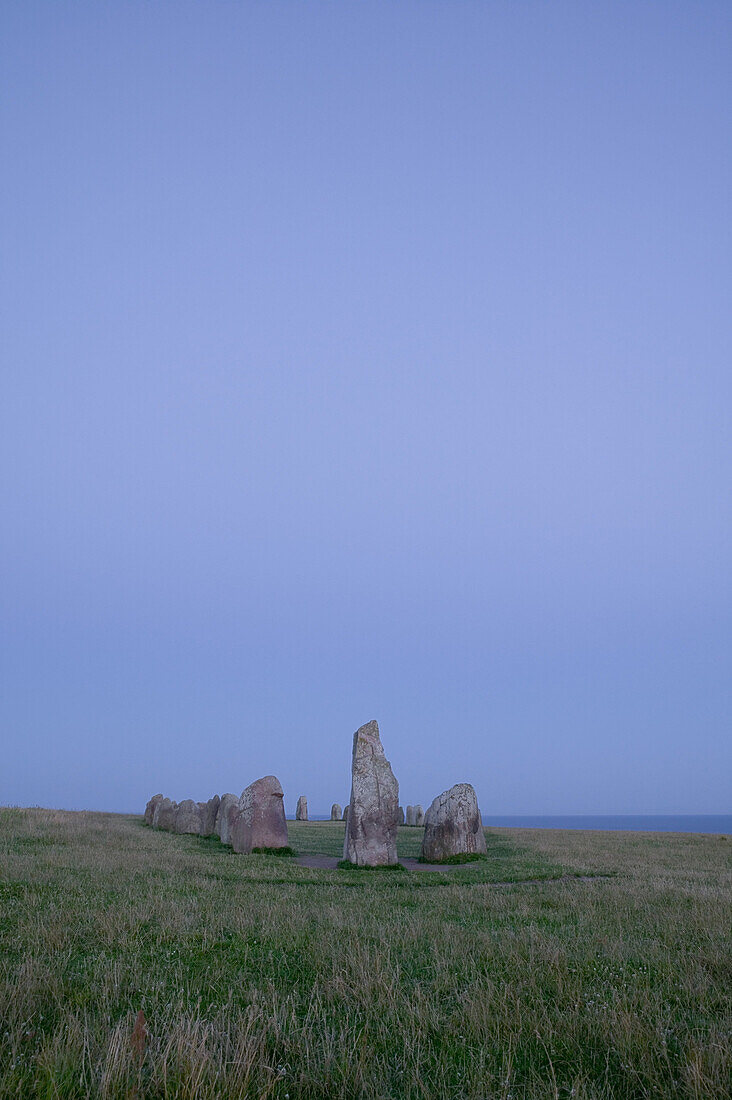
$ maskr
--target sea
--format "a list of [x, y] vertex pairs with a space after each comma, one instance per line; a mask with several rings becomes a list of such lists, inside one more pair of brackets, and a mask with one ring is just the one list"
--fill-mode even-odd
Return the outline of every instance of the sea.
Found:
[[[703, 833], [732, 835], [732, 814], [722, 815], [533, 815], [504, 816], [482, 815], [483, 826], [516, 828], [600, 830], [658, 832]], [[330, 816], [310, 814], [311, 820], [328, 820]]]

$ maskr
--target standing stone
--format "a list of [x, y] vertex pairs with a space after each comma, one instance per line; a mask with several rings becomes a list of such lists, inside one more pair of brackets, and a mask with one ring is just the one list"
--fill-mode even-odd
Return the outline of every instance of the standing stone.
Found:
[[307, 800], [305, 796], [301, 795], [298, 799], [295, 817], [297, 821], [308, 821], [308, 811]]
[[424, 811], [421, 805], [417, 804], [414, 808], [415, 821], [414, 822], [415, 826], [420, 827], [424, 827], [425, 816]]
[[349, 806], [347, 803], [343, 809], [342, 819], [345, 823], [347, 821], [349, 812]]
[[191, 799], [186, 799], [178, 805], [175, 816], [174, 827], [173, 831], [180, 834], [199, 834], [201, 830], [202, 818], [202, 814], [200, 806]]
[[158, 804], [163, 801], [163, 797], [162, 792], [153, 796], [147, 803], [144, 814], [144, 818], [147, 825], [152, 826], [155, 810]]
[[165, 797], [157, 805], [154, 812], [153, 821], [153, 827], [161, 830], [172, 831], [174, 827], [176, 814], [178, 807], [177, 803]]
[[425, 832], [422, 845], [422, 857], [429, 861], [445, 860], [452, 855], [486, 853], [487, 849], [476, 794], [472, 785], [461, 782], [435, 798], [425, 814], [424, 822]]
[[290, 846], [285, 815], [283, 790], [276, 776], [267, 776], [256, 781], [243, 791], [238, 806], [239, 812], [251, 830], [251, 848], [281, 848]]
[[405, 823], [405, 815], [403, 807], [399, 805], [398, 810], [398, 825], [402, 827]]
[[406, 809], [406, 815], [405, 820], [407, 826], [415, 826], [415, 807], [409, 804]]
[[235, 853], [240, 854], [250, 854], [252, 850], [252, 826], [238, 803], [229, 809], [228, 821], [229, 841]]
[[208, 837], [214, 834], [217, 815], [220, 802], [220, 797], [217, 794], [206, 802], [199, 802], [198, 805], [201, 812], [201, 824], [200, 835], [204, 837]]
[[337, 802], [332, 804], [330, 819], [332, 821], [340, 821], [342, 813], [341, 807]]
[[352, 770], [352, 787], [344, 843], [344, 859], [360, 866], [392, 865], [397, 863], [396, 838], [398, 819], [398, 783], [384, 754], [377, 721], [371, 721], [356, 731], [353, 741]]
[[220, 837], [222, 844], [231, 845], [229, 820], [231, 811], [238, 807], [239, 797], [232, 793], [226, 793], [221, 798], [218, 809], [214, 831]]

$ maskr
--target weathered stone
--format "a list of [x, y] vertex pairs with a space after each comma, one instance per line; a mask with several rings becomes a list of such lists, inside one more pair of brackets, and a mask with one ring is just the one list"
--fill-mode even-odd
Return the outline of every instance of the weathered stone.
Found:
[[415, 807], [411, 805], [407, 805], [406, 809], [405, 822], [407, 826], [415, 826]]
[[146, 806], [144, 814], [144, 818], [147, 825], [152, 826], [155, 810], [158, 803], [162, 802], [164, 797], [162, 793], [158, 793], [149, 800]]
[[153, 821], [153, 827], [159, 829], [173, 832], [178, 804], [165, 796], [157, 805], [154, 812]]
[[403, 807], [399, 805], [398, 810], [398, 825], [402, 827], [405, 823], [405, 815]]
[[299, 821], [308, 821], [308, 808], [306, 796], [302, 795], [298, 799], [295, 817]]
[[174, 825], [174, 832], [182, 834], [200, 834], [202, 821], [202, 814], [200, 806], [191, 799], [186, 799], [179, 804], [176, 811]]
[[417, 804], [414, 808], [415, 819], [414, 824], [418, 827], [424, 827], [425, 816], [424, 811], [421, 805]]
[[214, 831], [220, 838], [222, 843], [226, 845], [231, 845], [229, 820], [230, 813], [233, 809], [238, 807], [239, 797], [232, 793], [226, 793], [221, 797], [218, 809]]
[[486, 853], [487, 849], [475, 791], [471, 784], [462, 783], [455, 785], [435, 798], [425, 814], [424, 822], [425, 832], [422, 845], [422, 856], [427, 860], [437, 861], [446, 859], [454, 855]]
[[210, 836], [214, 833], [216, 820], [220, 801], [220, 796], [216, 795], [206, 802], [199, 802], [198, 805], [201, 811], [201, 822], [200, 835], [204, 837]]
[[252, 826], [247, 816], [242, 810], [239, 804], [231, 807], [228, 814], [229, 836], [231, 845], [236, 854], [249, 854], [252, 850]]
[[341, 806], [337, 803], [333, 803], [332, 805], [330, 817], [331, 821], [340, 821], [342, 814]]
[[256, 781], [244, 790], [239, 801], [240, 812], [251, 829], [251, 848], [277, 848], [288, 847], [289, 843], [284, 807], [283, 790], [276, 776], [267, 776]]
[[349, 809], [349, 805], [347, 803], [343, 809], [342, 817], [342, 821], [346, 822], [348, 818]]
[[397, 863], [396, 838], [398, 819], [398, 783], [384, 754], [377, 721], [371, 721], [355, 732], [353, 742], [352, 769], [352, 787], [344, 843], [344, 859], [360, 866], [392, 865]]

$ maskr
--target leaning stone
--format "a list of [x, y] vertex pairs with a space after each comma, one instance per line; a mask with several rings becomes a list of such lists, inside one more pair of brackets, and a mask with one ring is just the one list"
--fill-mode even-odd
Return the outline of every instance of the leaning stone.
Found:
[[454, 786], [435, 798], [425, 814], [424, 822], [425, 832], [422, 845], [422, 858], [434, 861], [444, 860], [454, 855], [486, 853], [487, 848], [475, 791], [471, 784], [461, 783]]
[[162, 802], [164, 797], [162, 793], [158, 793], [149, 800], [146, 806], [144, 814], [144, 818], [147, 825], [152, 826], [155, 810], [159, 802]]
[[409, 804], [406, 808], [405, 822], [407, 826], [415, 826], [415, 807]]
[[414, 808], [414, 814], [415, 818], [414, 822], [415, 826], [419, 827], [423, 827], [424, 825], [425, 816], [424, 811], [421, 805], [417, 804]]
[[179, 804], [175, 815], [174, 832], [181, 834], [200, 834], [202, 821], [202, 813], [199, 804], [190, 799], [187, 799]]
[[198, 805], [201, 811], [201, 822], [200, 835], [204, 837], [209, 837], [214, 833], [217, 815], [220, 802], [220, 797], [217, 794], [206, 802], [199, 802]]
[[344, 859], [360, 866], [392, 865], [397, 863], [396, 838], [398, 819], [398, 783], [384, 754], [377, 721], [371, 721], [355, 732], [353, 742], [352, 769], [352, 787], [344, 843]]
[[178, 807], [177, 803], [166, 797], [160, 802], [156, 806], [153, 819], [153, 827], [159, 829], [169, 831], [173, 831]]
[[405, 823], [405, 815], [403, 807], [399, 805], [398, 810], [398, 825], [403, 826]]
[[341, 807], [337, 802], [332, 804], [330, 819], [332, 821], [340, 821], [342, 813]]
[[283, 790], [276, 776], [267, 776], [256, 781], [244, 790], [239, 801], [240, 812], [251, 829], [251, 848], [280, 848], [290, 846], [285, 815]]
[[295, 817], [297, 821], [308, 821], [308, 811], [307, 800], [305, 796], [301, 795], [298, 799]]
[[220, 838], [222, 843], [226, 845], [231, 845], [229, 819], [231, 810], [238, 806], [239, 797], [232, 793], [226, 793], [221, 797], [217, 814], [214, 831]]

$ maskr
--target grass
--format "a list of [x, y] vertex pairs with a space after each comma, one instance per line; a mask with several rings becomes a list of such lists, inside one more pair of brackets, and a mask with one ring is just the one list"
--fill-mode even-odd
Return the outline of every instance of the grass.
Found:
[[[190, 1098], [332, 1098], [493, 1100], [683, 1098], [729, 1100], [732, 1077], [732, 841], [711, 836], [487, 830], [487, 859], [443, 871], [404, 871], [397, 876], [311, 869], [271, 853], [237, 857], [217, 841], [151, 831], [133, 816], [8, 809], [0, 811], [0, 1097]], [[342, 855], [343, 823], [289, 823], [291, 843], [300, 852]], [[399, 854], [418, 856], [421, 829], [399, 828]], [[141, 1008], [146, 1019], [147, 1041], [134, 1026]]]

